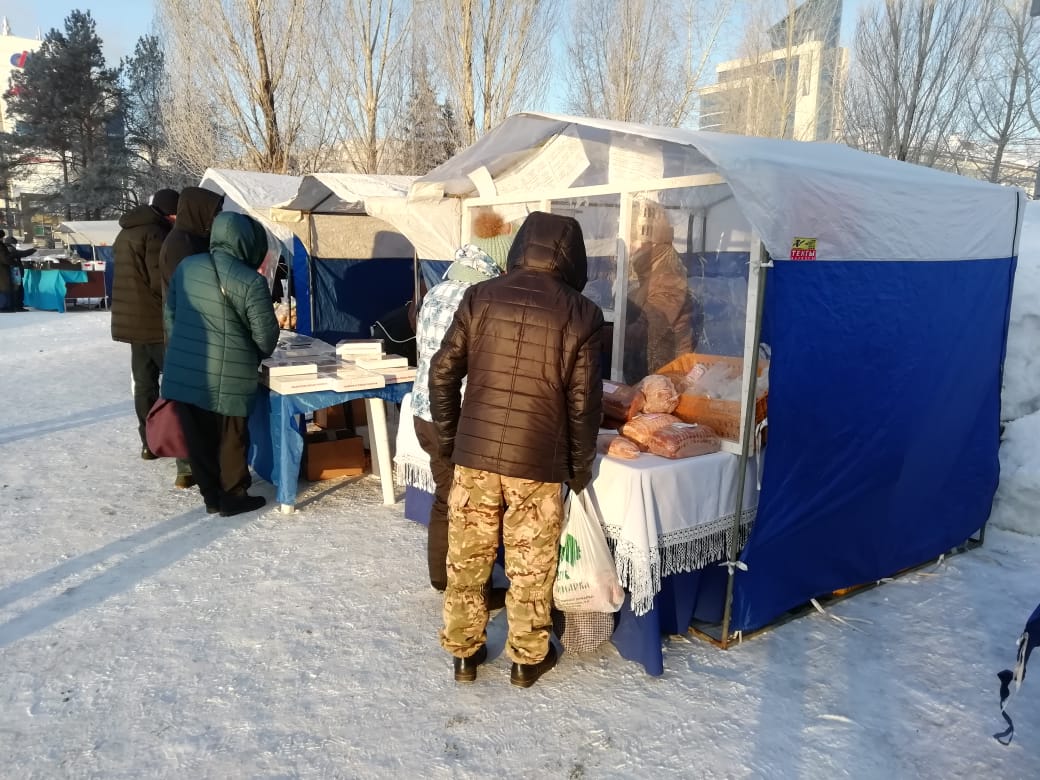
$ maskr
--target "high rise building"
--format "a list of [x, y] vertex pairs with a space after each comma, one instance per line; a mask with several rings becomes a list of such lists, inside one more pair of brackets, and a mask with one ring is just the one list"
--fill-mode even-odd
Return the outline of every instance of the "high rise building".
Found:
[[[40, 44], [40, 40], [12, 35], [6, 16], [0, 23], [0, 132], [7, 133], [16, 131], [9, 118], [7, 100], [3, 96], [8, 90], [12, 74], [24, 68], [26, 63]], [[8, 230], [16, 227], [21, 233], [24, 228], [17, 227], [20, 198], [26, 188], [30, 183], [24, 180], [7, 179], [0, 168], [0, 199], [2, 203], [0, 210], [0, 220]], [[0, 166], [3, 166], [4, 161], [0, 159]], [[4, 152], [0, 146], [0, 156]]]
[[839, 46], [842, 8], [841, 0], [807, 0], [786, 17], [763, 32], [760, 50], [748, 52], [745, 57], [720, 63], [716, 69], [717, 83], [701, 90], [700, 128], [705, 130], [805, 140], [834, 140], [840, 132], [840, 93], [848, 62], [848, 50]]

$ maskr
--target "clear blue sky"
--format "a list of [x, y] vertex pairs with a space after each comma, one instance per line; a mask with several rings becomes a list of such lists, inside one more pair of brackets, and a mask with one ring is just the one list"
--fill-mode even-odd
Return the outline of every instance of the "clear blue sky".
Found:
[[20, 0], [0, 3], [0, 16], [6, 16], [10, 24], [12, 34], [22, 37], [35, 38], [39, 29], [41, 37], [54, 28], [63, 29], [65, 18], [74, 10], [89, 11], [96, 21], [98, 33], [104, 43], [104, 52], [109, 65], [117, 65], [120, 58], [131, 53], [139, 37], [150, 32], [153, 15], [153, 3], [138, 0], [81, 0], [75, 3], [64, 0]]
[[[140, 0], [81, 0], [75, 3], [64, 0], [20, 0], [0, 4], [0, 15], [6, 15], [16, 36], [35, 37], [38, 29], [43, 34], [56, 27], [63, 27], [65, 17], [74, 9], [89, 10], [96, 20], [99, 34], [104, 44], [105, 54], [110, 65], [116, 65], [120, 58], [131, 53], [138, 38], [150, 31], [154, 13], [154, 4]], [[846, 46], [850, 45], [859, 9], [867, 0], [844, 0], [842, 42]], [[550, 89], [546, 110], [564, 111], [562, 84], [555, 84]], [[732, 52], [719, 51], [720, 58], [725, 59], [733, 56]], [[568, 4], [571, 0], [555, 0]], [[562, 80], [564, 71], [561, 66], [560, 72]]]

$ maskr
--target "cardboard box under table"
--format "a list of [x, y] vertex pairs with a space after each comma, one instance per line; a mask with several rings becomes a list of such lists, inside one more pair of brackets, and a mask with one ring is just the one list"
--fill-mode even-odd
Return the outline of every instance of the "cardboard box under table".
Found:
[[275, 485], [277, 498], [283, 512], [292, 512], [295, 505], [304, 445], [304, 413], [359, 399], [365, 400], [370, 430], [373, 470], [380, 478], [384, 503], [390, 505], [396, 502], [384, 402], [399, 403], [412, 387], [410, 382], [388, 385], [384, 387], [344, 392], [328, 391], [283, 395], [261, 385], [258, 389], [256, 405], [249, 419], [250, 447], [250, 463], [258, 475]]
[[348, 430], [319, 430], [307, 434], [305, 441], [305, 458], [307, 480], [316, 481], [344, 476], [358, 476], [366, 472], [366, 458], [363, 440]]

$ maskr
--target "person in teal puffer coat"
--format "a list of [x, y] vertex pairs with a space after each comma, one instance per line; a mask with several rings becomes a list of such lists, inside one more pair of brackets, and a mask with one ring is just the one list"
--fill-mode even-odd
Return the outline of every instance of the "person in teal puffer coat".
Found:
[[213, 220], [209, 253], [189, 256], [178, 265], [169, 285], [164, 312], [167, 343], [161, 396], [178, 402], [178, 411], [188, 445], [193, 472], [208, 512], [229, 516], [261, 508], [266, 499], [246, 493], [251, 483], [247, 460], [249, 441], [247, 420], [256, 398], [259, 362], [274, 351], [279, 332], [266, 279], [257, 272], [268, 248], [265, 229], [249, 216], [224, 211]]

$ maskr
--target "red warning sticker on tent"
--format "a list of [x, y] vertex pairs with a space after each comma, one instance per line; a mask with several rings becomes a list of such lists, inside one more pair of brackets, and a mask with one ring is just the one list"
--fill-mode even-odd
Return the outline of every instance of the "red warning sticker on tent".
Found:
[[795, 237], [792, 242], [790, 260], [816, 260], [816, 238]]

